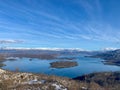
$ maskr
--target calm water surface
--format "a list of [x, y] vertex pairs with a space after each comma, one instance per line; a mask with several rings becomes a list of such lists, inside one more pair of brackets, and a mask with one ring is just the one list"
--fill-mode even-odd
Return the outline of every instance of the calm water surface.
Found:
[[18, 68], [19, 68], [19, 71], [25, 72], [40, 73], [48, 74], [52, 75], [63, 76], [72, 78], [75, 77], [85, 74], [86, 74], [94, 72], [107, 71], [120, 71], [120, 67], [118, 66], [109, 65], [105, 65], [101, 62], [102, 60], [103, 59], [96, 58], [92, 58], [80, 56], [75, 60], [71, 60], [73, 61], [77, 61], [79, 65], [75, 67], [67, 68], [55, 69], [57, 68], [50, 68], [50, 64], [49, 63], [56, 61], [61, 61], [59, 60], [46, 60], [34, 59], [30, 60], [29, 58], [24, 58], [12, 61], [9, 60], [9, 61], [2, 62], [7, 65], [1, 68], [5, 69], [9, 70], [14, 71]]

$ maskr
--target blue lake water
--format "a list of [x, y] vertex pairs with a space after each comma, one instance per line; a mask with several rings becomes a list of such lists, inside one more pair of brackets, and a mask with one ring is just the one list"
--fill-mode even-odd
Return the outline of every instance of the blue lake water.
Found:
[[79, 65], [75, 67], [67, 68], [55, 69], [57, 68], [51, 68], [50, 65], [51, 62], [59, 61], [61, 60], [46, 60], [34, 59], [30, 60], [29, 58], [24, 58], [12, 61], [10, 60], [3, 62], [3, 63], [7, 65], [1, 68], [13, 71], [15, 71], [18, 67], [19, 71], [24, 72], [40, 73], [42, 73], [50, 75], [54, 75], [68, 77], [72, 78], [75, 77], [85, 74], [91, 73], [94, 72], [109, 71], [120, 71], [120, 66], [106, 65], [105, 66], [102, 62], [101, 63], [102, 59], [96, 58], [92, 58], [80, 56], [75, 60], [70, 60], [73, 61], [77, 61]]

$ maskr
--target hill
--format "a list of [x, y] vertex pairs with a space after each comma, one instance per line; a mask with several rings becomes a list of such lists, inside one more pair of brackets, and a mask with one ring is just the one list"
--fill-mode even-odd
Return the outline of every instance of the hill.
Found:
[[120, 72], [101, 72], [97, 73], [94, 73], [81, 76], [74, 78], [74, 80], [77, 80], [81, 82], [92, 83], [94, 82], [95, 83], [102, 87], [107, 88], [104, 90], [119, 90], [120, 86]]
[[120, 49], [117, 50], [104, 52], [104, 53], [97, 54], [91, 57], [100, 58], [101, 58], [105, 60], [106, 61], [102, 61], [106, 64], [108, 64], [120, 66]]

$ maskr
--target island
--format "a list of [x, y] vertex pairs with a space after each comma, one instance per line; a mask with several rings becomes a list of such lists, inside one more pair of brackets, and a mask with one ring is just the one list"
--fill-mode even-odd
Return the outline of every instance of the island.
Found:
[[60, 60], [75, 60], [77, 58], [75, 57], [61, 57], [56, 59]]
[[54, 68], [67, 68], [71, 67], [78, 66], [78, 63], [74, 61], [58, 61], [50, 63], [51, 67]]

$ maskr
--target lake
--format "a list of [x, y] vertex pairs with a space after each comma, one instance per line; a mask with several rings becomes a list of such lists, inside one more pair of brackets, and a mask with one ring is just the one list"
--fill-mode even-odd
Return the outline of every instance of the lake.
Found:
[[72, 78], [85, 74], [93, 73], [94, 72], [109, 71], [120, 71], [120, 66], [106, 65], [105, 65], [100, 61], [104, 61], [101, 59], [97, 58], [93, 58], [81, 56], [79, 56], [74, 60], [69, 60], [72, 61], [76, 61], [78, 64], [78, 66], [67, 68], [62, 68], [58, 69], [54, 68], [51, 68], [50, 65], [51, 62], [59, 61], [61, 60], [46, 60], [36, 59], [36, 58], [31, 60], [30, 58], [21, 58], [20, 60], [20, 58], [16, 60], [9, 60], [2, 62], [5, 64], [7, 65], [2, 67], [2, 68], [5, 69], [12, 71], [16, 71], [14, 70], [19, 69], [19, 71], [24, 72], [40, 73], [42, 73], [50, 75], [54, 75], [67, 77]]

